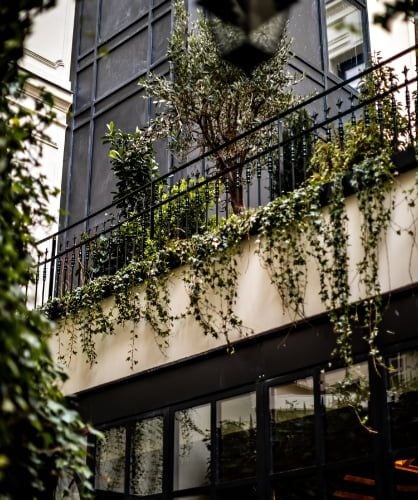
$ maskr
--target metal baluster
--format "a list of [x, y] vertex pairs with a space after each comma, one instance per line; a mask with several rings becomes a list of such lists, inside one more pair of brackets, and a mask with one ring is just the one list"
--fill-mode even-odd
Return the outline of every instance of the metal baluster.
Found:
[[[82, 284], [86, 284], [89, 280], [89, 269], [90, 249], [90, 241], [88, 241], [85, 245], [84, 262], [84, 268]], [[87, 231], [87, 236], [88, 240], [90, 239], [90, 230]]]
[[290, 141], [290, 151], [291, 169], [292, 189], [295, 189], [296, 185], [296, 156], [295, 141], [294, 136], [292, 131], [291, 130], [289, 135]]
[[409, 87], [407, 84], [408, 79], [407, 76], [409, 69], [405, 66], [403, 71], [405, 84], [405, 104], [407, 115], [408, 128], [408, 132], [409, 140], [410, 144], [413, 144], [412, 119], [411, 110], [411, 99], [410, 94]]
[[[267, 164], [267, 169], [269, 181], [269, 199], [271, 202], [274, 198], [273, 187], [273, 162], [272, 151], [269, 151], [268, 155]], [[271, 140], [270, 142], [270, 147], [271, 145]]]
[[303, 124], [302, 127], [302, 157], [303, 177], [303, 181], [306, 180], [307, 174], [306, 176], [306, 171], [308, 159], [308, 144], [306, 130], [305, 124]]
[[396, 82], [396, 78], [392, 70], [390, 75], [391, 85], [391, 112], [393, 120], [393, 131], [392, 129], [393, 137], [393, 148], [397, 150], [398, 144], [398, 132], [397, 109], [397, 105], [395, 96]]
[[183, 227], [183, 222], [181, 217], [182, 215], [181, 205], [182, 199], [181, 201], [180, 187], [177, 192], [176, 205], [175, 209], [176, 211], [176, 226], [175, 230], [176, 232], [176, 236], [179, 237], [182, 230], [186, 228]]
[[80, 239], [80, 244], [78, 254], [78, 275], [77, 286], [80, 287], [82, 283], [82, 273], [83, 253], [83, 245]]
[[172, 220], [173, 214], [172, 203], [173, 203], [171, 198], [172, 196], [172, 188], [171, 183], [168, 187], [168, 193], [167, 214], [167, 234], [169, 238], [173, 235], [171, 235], [172, 227]]
[[242, 184], [241, 174], [240, 171], [242, 168], [242, 166], [238, 166], [235, 172], [234, 179], [234, 187], [235, 197], [238, 198], [240, 204], [242, 205], [243, 202], [241, 194]]
[[261, 167], [261, 163], [259, 158], [257, 158], [256, 163], [256, 168], [257, 188], [257, 202], [258, 206], [261, 206], [261, 178], [262, 172]]
[[[200, 188], [195, 188], [195, 198], [194, 202], [195, 210], [195, 234], [199, 234], [200, 230], [199, 225], [201, 210]], [[197, 172], [195, 174], [195, 186], [198, 184], [199, 180], [199, 176]]]
[[121, 220], [120, 212], [118, 212], [117, 219], [116, 240], [116, 266], [115, 271], [116, 273], [119, 269], [119, 258], [121, 251], [120, 243], [121, 237], [121, 228], [120, 224]]
[[44, 303], [44, 299], [46, 283], [47, 273], [47, 269], [48, 251], [48, 247], [45, 251], [45, 255], [44, 262], [42, 277], [42, 298], [41, 305], [45, 304]]
[[209, 184], [207, 179], [205, 179], [205, 225], [206, 229], [208, 227], [209, 217], [210, 194]]
[[314, 145], [316, 141], [318, 139], [318, 135], [316, 134], [317, 126], [317, 122], [318, 114], [317, 112], [313, 112], [311, 116], [313, 130], [312, 134], [313, 136], [312, 141]]
[[154, 181], [151, 181], [151, 191], [149, 212], [150, 222], [150, 239], [154, 239], [155, 233], [154, 235], [155, 227], [155, 223], [154, 219], [155, 213], [154, 215], [155, 205], [155, 186]]
[[339, 98], [336, 104], [337, 105], [338, 113], [338, 135], [341, 148], [342, 147], [344, 147], [344, 129], [341, 112], [342, 113], [341, 109], [343, 104], [343, 102], [341, 98]]
[[140, 255], [139, 257], [142, 258], [144, 254], [145, 248], [146, 239], [147, 235], [146, 236], [147, 231], [146, 210], [145, 199], [144, 200], [143, 198], [142, 203], [141, 225], [142, 229]]
[[64, 265], [63, 284], [63, 295], [66, 293], [67, 289], [67, 283], [68, 263], [68, 252], [69, 242], [67, 239], [65, 249]]
[[74, 236], [73, 240], [73, 244], [72, 248], [70, 264], [71, 269], [70, 284], [70, 291], [74, 290], [73, 289], [74, 270], [75, 266], [75, 254], [76, 237]]
[[[158, 246], [161, 247], [162, 242], [165, 228], [163, 226], [164, 217], [163, 216], [162, 194], [162, 190], [157, 190], [157, 201], [159, 204], [158, 215], [159, 213], [158, 236]], [[159, 196], [160, 194], [161, 192], [161, 196]]]
[[36, 309], [37, 304], [38, 292], [39, 276], [40, 272], [40, 254], [38, 253], [36, 270], [35, 277], [35, 289], [34, 306]]
[[[325, 125], [326, 129], [326, 138], [327, 142], [329, 142], [333, 139], [332, 138], [331, 128], [328, 123]], [[325, 105], [324, 110], [324, 114], [326, 122], [327, 121], [329, 117], [329, 112], [330, 114], [331, 109], [329, 106]]]
[[52, 242], [51, 255], [50, 268], [49, 281], [49, 285], [48, 298], [50, 299], [53, 297], [54, 279], [55, 259], [56, 253], [56, 248], [57, 242], [56, 237], [53, 237]]
[[136, 200], [134, 208], [135, 218], [135, 223], [133, 226], [134, 230], [132, 236], [132, 242], [130, 260], [131, 261], [135, 260], [137, 246], [138, 236], [139, 238], [140, 224], [141, 220], [139, 215], [138, 214], [138, 203]]
[[356, 100], [356, 96], [353, 94], [351, 94], [349, 98], [350, 102], [351, 102], [350, 106], [351, 110], [351, 125], [354, 126], [356, 125], [356, 118], [354, 108], [354, 101]]
[[230, 184], [228, 174], [227, 175], [225, 179], [225, 217], [228, 218], [229, 216], [229, 199], [230, 199], [229, 195], [230, 191]]
[[281, 196], [283, 188], [282, 183], [282, 170], [284, 167], [283, 162], [281, 161], [283, 146], [281, 140], [281, 124], [280, 120], [277, 120], [277, 139], [278, 137], [277, 145], [278, 143], [277, 152], [277, 164], [276, 169], [278, 180], [276, 190], [277, 188], [277, 196]]
[[185, 208], [185, 214], [186, 218], [185, 223], [185, 227], [186, 239], [189, 235], [190, 215], [190, 209], [191, 205], [190, 200], [190, 178], [188, 175], [186, 179]]
[[363, 115], [365, 127], [366, 129], [370, 127], [371, 122], [370, 120], [369, 105], [365, 105], [363, 108]]
[[219, 178], [216, 178], [215, 183], [215, 198], [216, 202], [215, 207], [215, 215], [216, 225], [218, 225], [219, 219], [219, 197], [220, 193], [219, 184]]
[[111, 259], [112, 247], [112, 240], [113, 234], [114, 220], [113, 213], [110, 220], [110, 230], [107, 237], [107, 263], [108, 261], [107, 268], [107, 275], [111, 275], [111, 263], [112, 257]]
[[246, 166], [245, 179], [247, 194], [247, 206], [249, 209], [250, 205], [250, 195], [251, 175], [251, 166], [249, 162], [247, 162]]
[[62, 292], [61, 287], [61, 280], [60, 282], [61, 276], [61, 270], [62, 262], [61, 264], [62, 255], [61, 257], [62, 249], [62, 244], [60, 244], [59, 247], [59, 255], [60, 255], [58, 259], [56, 259], [56, 276], [55, 295], [56, 297], [60, 297]]
[[[132, 237], [131, 233], [127, 228], [124, 233], [124, 258], [123, 260], [125, 267], [129, 261], [129, 243], [130, 239], [132, 242]], [[128, 209], [127, 216], [128, 218], [132, 216], [133, 212], [132, 213], [132, 208], [130, 204], [128, 204]]]

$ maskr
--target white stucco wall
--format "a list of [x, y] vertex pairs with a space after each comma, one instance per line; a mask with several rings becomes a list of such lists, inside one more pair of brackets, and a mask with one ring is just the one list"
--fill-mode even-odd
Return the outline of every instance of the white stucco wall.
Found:
[[[118, 326], [115, 335], [98, 338], [96, 344], [98, 363], [90, 368], [81, 354], [73, 356], [68, 368], [70, 377], [64, 388], [66, 392], [71, 393], [102, 384], [204, 352], [224, 344], [223, 338], [217, 340], [203, 335], [193, 318], [188, 317], [175, 323], [168, 347], [162, 351], [158, 348], [151, 329], [144, 321], [139, 324], [136, 331], [139, 337], [136, 342], [138, 363], [132, 371], [126, 359], [129, 351], [130, 333], [130, 325], [123, 327]], [[402, 191], [414, 185], [415, 179], [415, 170], [400, 176], [393, 196], [396, 201], [391, 226], [380, 248], [380, 281], [383, 292], [396, 289], [418, 281], [418, 250], [411, 237], [406, 231], [396, 234], [397, 228], [416, 228], [410, 224], [418, 217], [418, 207], [410, 207], [405, 203]], [[258, 257], [254, 252], [255, 237], [248, 242], [243, 243], [243, 252], [240, 261], [240, 274], [236, 312], [242, 318], [244, 325], [252, 329], [255, 334], [279, 327], [292, 324], [292, 319], [284, 311], [279, 297]], [[360, 216], [355, 197], [351, 196], [347, 200], [350, 264], [350, 280], [353, 302], [364, 296], [358, 284], [356, 264], [362, 256], [362, 251], [359, 238]], [[319, 280], [316, 267], [312, 261], [309, 266], [309, 274], [305, 312], [307, 317], [323, 312], [324, 308], [319, 297]], [[181, 277], [181, 270], [177, 270], [172, 276], [170, 288], [171, 305], [174, 313], [184, 311], [187, 301], [187, 295]], [[67, 324], [53, 340], [53, 348], [57, 355], [59, 349], [58, 344], [61, 341], [61, 354], [66, 348]], [[113, 299], [109, 298], [105, 302], [106, 307], [111, 306]], [[231, 335], [232, 341], [238, 337]]]
[[[401, 15], [396, 16], [393, 20], [390, 26], [390, 32], [373, 22], [374, 15], [384, 12], [384, 3], [394, 3], [394, 0], [367, 0], [367, 4], [369, 20], [369, 28], [371, 47], [372, 53], [380, 55], [383, 60], [395, 55], [407, 48], [415, 45], [415, 26], [412, 19], [405, 21]], [[415, 52], [413, 51], [406, 56], [392, 64], [398, 75], [402, 74], [403, 69], [405, 65], [409, 68], [414, 68], [416, 63], [415, 58]]]
[[[46, 176], [48, 184], [52, 187], [60, 189], [61, 185], [66, 124], [66, 118], [72, 99], [70, 76], [71, 57], [75, 4], [75, 0], [57, 0], [57, 5], [53, 8], [44, 12], [35, 18], [31, 35], [26, 39], [24, 55], [19, 65], [30, 73], [31, 77], [25, 89], [26, 97], [23, 104], [30, 108], [34, 108], [34, 102], [39, 96], [39, 89], [43, 88], [52, 94], [54, 101], [54, 110], [56, 118], [47, 131], [50, 140], [43, 145], [43, 156], [41, 160], [41, 172]], [[39, 239], [56, 230], [57, 224], [45, 228], [40, 226], [34, 229], [35, 238]], [[49, 200], [49, 211], [57, 221], [59, 213], [59, 195]]]

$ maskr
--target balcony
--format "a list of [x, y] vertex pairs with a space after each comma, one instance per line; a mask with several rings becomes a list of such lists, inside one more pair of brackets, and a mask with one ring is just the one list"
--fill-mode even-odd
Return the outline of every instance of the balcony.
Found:
[[[280, 115], [272, 118], [217, 148], [190, 160], [153, 180], [142, 188], [119, 197], [115, 202], [64, 228], [38, 243], [39, 256], [36, 268], [33, 300], [35, 307], [43, 306], [48, 300], [61, 297], [103, 276], [112, 276], [131, 262], [141, 262], [149, 252], [172, 247], [171, 243], [189, 239], [194, 235], [213, 230], [231, 216], [238, 217], [280, 198], [302, 186], [316, 173], [311, 159], [318, 143], [336, 143], [343, 151], [347, 140], [353, 141], [353, 131], [357, 125], [376, 138], [377, 144], [390, 145], [395, 168], [399, 172], [415, 166], [414, 150], [416, 139], [416, 73], [405, 68], [401, 75], [396, 75], [388, 69], [398, 59], [416, 48], [411, 48], [388, 60], [380, 63], [320, 94], [308, 98]], [[377, 81], [384, 70], [390, 75], [390, 85], [365, 98], [349, 84], [358, 84], [359, 79]], [[173, 250], [170, 260], [172, 268], [182, 263]], [[348, 195], [352, 190], [349, 186], [350, 166], [344, 180]], [[323, 184], [322, 203], [327, 204], [327, 182]], [[257, 231], [256, 224], [249, 229], [254, 235]], [[245, 151], [245, 161], [240, 160], [241, 151]], [[362, 151], [362, 158], [369, 156], [367, 151]]]

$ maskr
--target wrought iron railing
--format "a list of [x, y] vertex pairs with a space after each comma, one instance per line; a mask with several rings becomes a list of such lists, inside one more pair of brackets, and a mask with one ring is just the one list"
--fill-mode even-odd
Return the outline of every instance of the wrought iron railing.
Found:
[[[347, 122], [354, 125], [360, 121], [380, 134], [383, 140], [390, 138], [394, 152], [415, 145], [417, 120], [416, 70], [405, 69], [400, 76], [388, 69], [390, 65], [418, 47], [412, 47], [399, 54], [366, 70], [360, 74], [296, 105], [291, 109], [260, 124], [220, 146], [189, 161], [136, 190], [119, 197], [115, 202], [60, 230], [51, 236], [38, 242], [38, 255], [31, 301], [36, 307], [53, 297], [58, 297], [100, 276], [113, 274], [133, 260], [141, 260], [150, 247], [157, 248], [166, 244], [169, 239], [186, 238], [214, 227], [222, 219], [251, 207], [258, 207], [299, 186], [309, 176], [309, 160], [316, 141], [337, 141], [344, 145]], [[374, 94], [363, 98], [354, 86], [360, 81], [378, 80], [386, 69], [390, 83]], [[397, 116], [402, 116], [403, 128], [397, 121]]]

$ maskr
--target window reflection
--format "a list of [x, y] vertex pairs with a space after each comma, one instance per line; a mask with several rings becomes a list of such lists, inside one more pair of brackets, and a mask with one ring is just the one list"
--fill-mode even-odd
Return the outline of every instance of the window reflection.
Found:
[[371, 462], [362, 465], [348, 466], [341, 470], [333, 470], [328, 473], [326, 478], [328, 495], [327, 498], [369, 500], [377, 499], [376, 492], [376, 483], [374, 470], [374, 466]]
[[365, 67], [364, 46], [364, 38], [362, 24], [362, 14], [360, 9], [347, 0], [328, 0], [326, 4], [326, 16], [328, 47], [329, 65], [330, 71], [343, 79], [347, 79], [362, 71]]
[[116, 492], [124, 492], [125, 467], [126, 432], [124, 427], [115, 427], [103, 431], [104, 439], [98, 443], [96, 450], [96, 461], [95, 484], [95, 488], [101, 490], [106, 490]]
[[336, 370], [325, 373], [322, 395], [322, 400], [326, 413], [326, 443], [328, 460], [335, 460], [361, 456], [371, 452], [371, 433], [367, 427], [368, 410], [370, 397], [367, 362], [352, 366], [349, 372], [345, 369]]
[[318, 478], [313, 473], [312, 475], [294, 476], [288, 477], [284, 476], [274, 482], [272, 494], [272, 500], [291, 500], [312, 499], [316, 499], [320, 497], [320, 492]]
[[257, 500], [258, 496], [257, 495], [257, 490], [255, 485], [248, 485], [248, 486], [236, 488], [230, 488], [223, 490], [219, 491], [216, 496], [217, 500], [233, 500], [237, 499], [242, 500]]
[[132, 448], [131, 482], [130, 489], [132, 494], [141, 495], [150, 495], [162, 492], [163, 464], [163, 417], [155, 417], [157, 418], [145, 419], [135, 424]]
[[411, 499], [410, 500], [418, 498], [418, 453], [416, 452], [413, 454], [409, 453], [407, 458], [402, 458], [394, 460], [395, 486], [395, 498], [398, 499]]
[[315, 446], [314, 441], [314, 410], [313, 377], [297, 380], [289, 384], [274, 387], [270, 389], [270, 411], [273, 461], [273, 469], [278, 470], [306, 465], [313, 463]]
[[247, 477], [254, 476], [256, 472], [256, 399], [255, 392], [241, 396], [228, 399], [218, 402], [218, 421], [217, 426], [219, 441], [219, 476], [221, 480], [226, 480], [239, 479]]
[[399, 457], [394, 460], [395, 486], [396, 494], [395, 498], [404, 499], [418, 498], [418, 350], [399, 354], [389, 359], [389, 372], [388, 403], [391, 422], [391, 432], [392, 448], [398, 451]]
[[208, 484], [210, 471], [210, 404], [192, 408], [176, 412], [175, 416], [174, 479], [174, 489], [176, 490], [202, 486]]
[[394, 449], [404, 448], [418, 443], [418, 351], [399, 354], [389, 359], [389, 379], [388, 398], [391, 422], [392, 438], [392, 444]]

